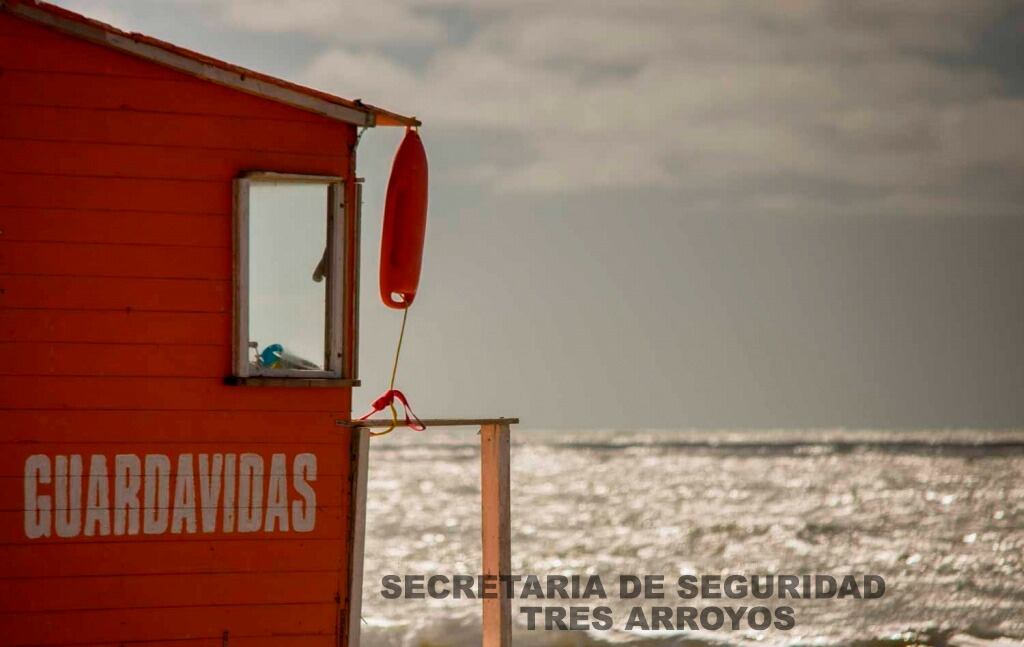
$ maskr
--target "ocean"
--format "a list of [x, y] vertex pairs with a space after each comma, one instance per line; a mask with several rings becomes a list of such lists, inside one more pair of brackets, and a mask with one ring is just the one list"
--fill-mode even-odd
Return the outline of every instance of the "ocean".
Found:
[[[516, 574], [601, 576], [610, 599], [560, 600], [513, 600], [514, 645], [557, 647], [611, 645], [662, 647], [678, 645], [1024, 645], [1024, 431], [615, 431], [512, 431], [512, 568]], [[431, 430], [419, 434], [405, 429], [371, 441], [363, 612], [363, 644], [372, 647], [460, 647], [480, 644], [480, 601], [462, 599], [385, 599], [381, 580], [387, 574], [476, 574], [480, 572], [479, 457], [477, 433]], [[676, 578], [711, 574], [877, 574], [885, 579], [886, 593], [879, 599], [681, 600], [674, 596]], [[631, 607], [666, 606], [758, 606], [792, 606], [796, 625], [791, 629], [694, 629], [624, 630]], [[527, 631], [521, 606], [609, 606], [615, 619], [610, 630]], [[618, 600], [618, 577], [625, 574], [663, 575], [670, 595], [663, 600]]]

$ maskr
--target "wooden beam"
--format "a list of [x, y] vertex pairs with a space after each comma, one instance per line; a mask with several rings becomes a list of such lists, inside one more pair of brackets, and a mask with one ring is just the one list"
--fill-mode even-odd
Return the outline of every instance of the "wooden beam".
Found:
[[[448, 419], [424, 419], [420, 421], [427, 427], [483, 426], [490, 425], [507, 425], [519, 424], [519, 418], [490, 418], [468, 419], [446, 418]], [[354, 420], [350, 421], [342, 420], [337, 420], [336, 425], [340, 426], [358, 428], [374, 428], [389, 427], [391, 423], [390, 419], [374, 419], [365, 421]]]
[[339, 635], [339, 644], [348, 647], [359, 647], [361, 635], [361, 624], [363, 569], [366, 515], [369, 433], [366, 429], [355, 429], [353, 433], [352, 445], [351, 508], [350, 520], [349, 571], [349, 583], [347, 617], [344, 639]]
[[349, 327], [348, 334], [344, 339], [342, 356], [343, 362], [343, 375], [354, 380], [359, 380], [359, 329], [360, 277], [361, 219], [363, 179], [355, 177], [356, 167], [357, 143], [350, 148], [351, 175], [355, 178], [354, 185], [351, 189], [355, 193], [354, 199], [346, 203], [346, 219], [345, 224], [347, 231], [351, 232], [352, 240], [346, 247], [345, 261], [346, 273], [351, 275], [346, 281], [347, 285], [345, 325]]
[[[510, 432], [508, 423], [492, 424], [481, 425], [481, 482], [483, 575], [488, 576], [511, 576], [510, 469]], [[511, 603], [505, 587], [499, 583], [497, 598], [483, 599], [483, 647], [510, 647], [512, 626], [511, 613]]]
[[347, 220], [345, 216], [345, 197], [346, 188], [343, 180], [327, 184], [327, 207], [325, 216], [327, 223], [327, 244], [325, 252], [328, 264], [326, 275], [327, 287], [325, 334], [325, 359], [324, 368], [338, 377], [351, 378], [344, 373], [343, 360], [343, 350], [346, 321], [345, 286], [347, 269], [344, 262], [347, 255]]

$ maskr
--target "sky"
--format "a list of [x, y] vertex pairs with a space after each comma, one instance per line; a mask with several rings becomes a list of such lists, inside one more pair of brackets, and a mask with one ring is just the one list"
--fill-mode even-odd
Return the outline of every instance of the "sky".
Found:
[[[741, 1], [467, 0], [60, 0], [60, 5], [264, 72], [419, 117], [431, 167], [430, 210], [422, 283], [410, 319], [398, 382], [422, 416], [519, 416], [527, 428], [1023, 427], [1024, 414], [1024, 4], [992, 0]], [[368, 131], [359, 148], [359, 171], [365, 178], [360, 387], [354, 399], [359, 410], [385, 388], [401, 315], [379, 304], [375, 282], [383, 195], [400, 129]]]

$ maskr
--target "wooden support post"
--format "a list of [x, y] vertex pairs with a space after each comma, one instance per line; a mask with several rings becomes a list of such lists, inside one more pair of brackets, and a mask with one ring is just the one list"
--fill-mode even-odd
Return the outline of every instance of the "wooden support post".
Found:
[[348, 647], [360, 647], [363, 573], [363, 562], [366, 518], [369, 430], [365, 428], [353, 428], [352, 451], [351, 499], [352, 505], [349, 554], [349, 584], [347, 618], [345, 633], [346, 642], [340, 642]]
[[[510, 430], [508, 424], [484, 424], [481, 428], [482, 556], [483, 575], [511, 576], [510, 466]], [[499, 584], [497, 598], [483, 599], [483, 647], [510, 647], [512, 626], [511, 603], [504, 586]]]

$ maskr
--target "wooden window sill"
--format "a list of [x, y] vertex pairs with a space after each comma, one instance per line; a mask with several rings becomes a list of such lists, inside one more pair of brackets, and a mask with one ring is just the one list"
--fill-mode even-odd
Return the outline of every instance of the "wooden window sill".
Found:
[[356, 379], [338, 378], [311, 378], [289, 377], [248, 377], [226, 376], [223, 384], [230, 386], [259, 387], [311, 388], [333, 387], [338, 388], [360, 386], [360, 381]]

